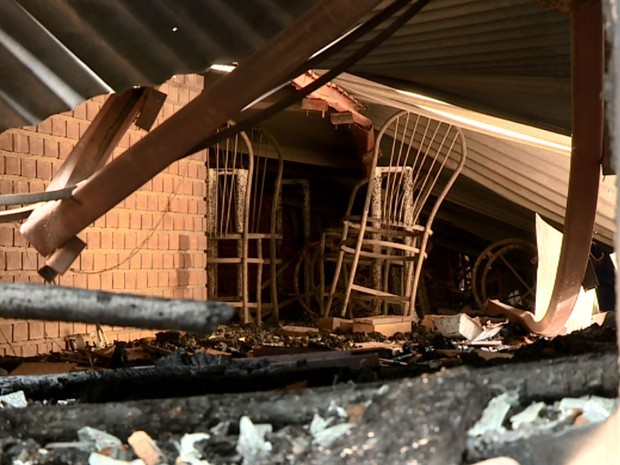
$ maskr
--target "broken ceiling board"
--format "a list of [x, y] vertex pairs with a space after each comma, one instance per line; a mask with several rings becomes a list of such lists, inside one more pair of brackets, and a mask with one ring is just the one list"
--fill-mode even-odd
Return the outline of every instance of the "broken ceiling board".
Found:
[[397, 333], [404, 333], [411, 332], [412, 326], [412, 320], [410, 317], [398, 316], [373, 316], [375, 317], [359, 318], [353, 319], [353, 333], [368, 333], [377, 332], [387, 337], [392, 336]]

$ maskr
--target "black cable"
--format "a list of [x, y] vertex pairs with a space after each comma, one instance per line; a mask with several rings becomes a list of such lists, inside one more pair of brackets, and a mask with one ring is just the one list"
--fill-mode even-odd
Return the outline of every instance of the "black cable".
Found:
[[[301, 99], [307, 95], [323, 86], [360, 60], [382, 43], [420, 11], [431, 0], [419, 0], [412, 4], [386, 28], [380, 32], [376, 36], [357, 51], [311, 83], [290, 96], [284, 98], [267, 108], [260, 111], [254, 115], [235, 122], [236, 124], [208, 137], [182, 157], [184, 157], [204, 149], [233, 136], [242, 131], [247, 130], [255, 126]], [[386, 20], [385, 12], [389, 11], [391, 16], [411, 1], [397, 0], [392, 4], [349, 35], [351, 36], [364, 27], [362, 35], [370, 30], [364, 26], [372, 22], [372, 28]], [[293, 78], [306, 71], [335, 53], [331, 47], [301, 65]], [[350, 37], [346, 37], [334, 46], [340, 45], [339, 49], [345, 46], [340, 43]], [[361, 36], [356, 34], [353, 41]]]

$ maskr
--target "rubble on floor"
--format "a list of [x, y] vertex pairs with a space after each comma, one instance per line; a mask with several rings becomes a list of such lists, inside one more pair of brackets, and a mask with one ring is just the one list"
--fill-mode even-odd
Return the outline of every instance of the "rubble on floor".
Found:
[[[255, 326], [225, 325], [208, 336], [179, 332], [159, 332], [155, 337], [101, 347], [74, 344], [72, 349], [34, 358], [3, 357], [0, 362], [7, 375], [0, 378], [0, 463], [43, 464], [95, 463], [100, 464], [242, 464], [246, 463], [319, 464], [394, 463], [398, 460], [430, 464], [462, 465], [503, 455], [519, 459], [520, 465], [536, 464], [534, 451], [527, 456], [518, 456], [519, 441], [537, 435], [537, 447], [543, 448], [567, 427], [572, 436], [589, 427], [611, 408], [618, 385], [616, 328], [596, 325], [555, 339], [536, 338], [503, 321], [461, 314], [432, 317], [425, 325], [413, 325], [403, 317], [365, 319], [356, 325], [385, 326], [408, 325], [388, 336], [377, 331], [355, 332], [356, 321], [333, 318], [312, 323]], [[492, 419], [480, 424], [490, 400], [500, 405]], [[451, 323], [439, 331], [437, 321]]]

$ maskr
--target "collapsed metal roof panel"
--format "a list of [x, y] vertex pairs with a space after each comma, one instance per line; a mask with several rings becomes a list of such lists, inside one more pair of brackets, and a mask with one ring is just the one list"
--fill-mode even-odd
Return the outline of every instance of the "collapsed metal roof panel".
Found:
[[[368, 105], [367, 115], [379, 126], [399, 108], [420, 113], [461, 126], [465, 134], [468, 150], [467, 160], [461, 176], [471, 180], [530, 212], [535, 212], [560, 225], [564, 223], [570, 164], [570, 141], [568, 137], [539, 130], [485, 115], [474, 115], [470, 111], [407, 93], [357, 77], [344, 74], [336, 82], [357, 98]], [[521, 218], [514, 217], [512, 212], [500, 208], [493, 210], [488, 198], [483, 195], [477, 196], [478, 190], [459, 189], [458, 185], [449, 193], [447, 200], [509, 224], [524, 226], [532, 218], [523, 218], [524, 210], [519, 213]], [[615, 227], [616, 188], [612, 177], [602, 178], [598, 202], [594, 238], [608, 244], [612, 244]], [[460, 224], [465, 229], [472, 229], [466, 224]]]
[[249, 55], [311, 6], [315, 0], [183, 0], [179, 1], [153, 0], [146, 2], [112, 2], [105, 0], [51, 0], [43, 2], [36, 0], [6, 0], [0, 3], [0, 101], [0, 130], [32, 124], [50, 115], [64, 111], [95, 95], [124, 90], [137, 85], [158, 85], [174, 74], [205, 71], [214, 63], [237, 61]]
[[[350, 69], [351, 73], [407, 90], [412, 90], [442, 99], [451, 103], [539, 127], [570, 134], [570, 32], [568, 15], [543, 6], [536, 0], [435, 0], [378, 48]], [[354, 48], [362, 46], [363, 40], [336, 56], [328, 64], [335, 63]]]

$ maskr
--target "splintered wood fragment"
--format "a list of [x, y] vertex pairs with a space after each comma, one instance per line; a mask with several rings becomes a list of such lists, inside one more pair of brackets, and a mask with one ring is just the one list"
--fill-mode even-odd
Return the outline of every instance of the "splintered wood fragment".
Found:
[[301, 108], [304, 110], [319, 111], [323, 113], [327, 112], [329, 108], [327, 103], [323, 100], [318, 99], [314, 98], [303, 98], [301, 104]]
[[333, 317], [323, 317], [318, 320], [318, 325], [319, 329], [321, 329], [333, 332], [336, 331], [347, 332], [351, 332], [353, 328], [353, 321], [348, 319]]
[[333, 125], [355, 124], [355, 121], [352, 112], [348, 111], [343, 111], [345, 112], [330, 113], [330, 120]]
[[376, 317], [358, 318], [353, 320], [353, 333], [368, 333], [377, 332], [387, 337], [389, 337], [399, 332], [404, 333], [411, 332], [412, 328], [412, 320], [410, 317], [396, 316], [374, 316]]
[[289, 325], [281, 326], [281, 334], [292, 337], [306, 336], [312, 334], [316, 334], [320, 331], [316, 328], [310, 327]]
[[172, 329], [203, 333], [209, 333], [216, 329], [218, 325], [230, 321], [235, 311], [230, 305], [218, 302], [158, 298], [100, 291], [91, 291], [74, 288], [21, 283], [0, 284], [0, 317], [10, 318], [78, 322], [150, 329]]

